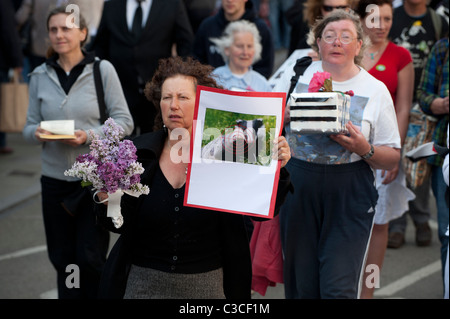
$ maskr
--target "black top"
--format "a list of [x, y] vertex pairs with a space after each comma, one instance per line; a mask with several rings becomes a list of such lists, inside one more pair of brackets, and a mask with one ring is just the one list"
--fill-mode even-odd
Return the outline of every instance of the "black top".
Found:
[[[150, 194], [137, 198], [125, 194], [122, 198], [121, 205], [124, 224], [117, 230], [106, 213], [106, 205], [96, 205], [97, 221], [111, 231], [121, 233], [110, 253], [103, 269], [98, 298], [122, 298], [125, 292], [129, 270], [132, 263], [137, 261], [139, 255], [154, 266], [170, 267], [175, 266], [174, 272], [197, 270], [203, 268], [200, 264], [205, 262], [204, 268], [215, 268], [218, 254], [223, 268], [223, 285], [226, 298], [239, 299], [250, 299], [252, 276], [249, 244], [243, 216], [238, 214], [227, 213], [177, 206], [183, 202], [184, 187], [175, 191], [165, 179], [161, 182], [163, 176], [160, 172], [159, 161], [168, 133], [162, 130], [137, 136], [133, 141], [137, 149], [138, 160], [145, 170], [141, 177], [141, 183], [150, 186]], [[288, 192], [293, 190], [288, 170], [281, 168], [274, 215], [278, 214]], [[141, 217], [141, 213], [148, 210], [141, 208], [146, 200], [150, 201], [144, 205], [156, 212], [147, 221]], [[156, 240], [170, 250], [165, 254], [160, 250], [149, 249]], [[145, 236], [138, 230], [141, 226], [147, 228]], [[177, 216], [180, 227], [173, 228]], [[174, 214], [175, 207], [181, 208], [180, 214]], [[140, 252], [136, 245], [148, 251]], [[175, 256], [170, 249], [178, 249]], [[169, 260], [176, 256], [176, 264]], [[171, 239], [178, 234], [181, 236], [176, 240]], [[135, 239], [141, 235], [141, 239], [145, 244]], [[155, 207], [148, 205], [152, 200]], [[174, 199], [178, 190], [179, 198]], [[164, 208], [158, 211], [154, 207]], [[206, 263], [204, 258], [211, 258]], [[195, 230], [189, 230], [194, 226]], [[164, 236], [158, 240], [158, 236]]]
[[151, 191], [144, 199], [138, 212], [132, 256], [132, 263], [142, 267], [147, 267], [167, 272], [184, 273], [199, 273], [213, 270], [221, 267], [221, 242], [219, 232], [219, 216], [220, 212], [183, 206], [185, 186], [175, 190], [165, 177], [158, 164], [154, 178], [150, 187]]
[[83, 71], [86, 64], [93, 63], [95, 60], [95, 54], [92, 52], [87, 53], [83, 52], [84, 58], [82, 61], [72, 68], [68, 75], [57, 62], [60, 55], [56, 54], [47, 59], [46, 64], [52, 66], [55, 70], [57, 74], [60, 84], [67, 95], [71, 88]]
[[[441, 19], [441, 30], [435, 30], [429, 7], [423, 16], [409, 16], [402, 5], [394, 10], [393, 19], [394, 22], [390, 32], [389, 36], [395, 44], [405, 47], [410, 51], [413, 62], [415, 73], [415, 78], [414, 91], [416, 91], [420, 81], [422, 72], [431, 49], [438, 39], [443, 37], [448, 29], [448, 25], [444, 18], [438, 15], [438, 18]], [[416, 100], [416, 93], [412, 99]]]

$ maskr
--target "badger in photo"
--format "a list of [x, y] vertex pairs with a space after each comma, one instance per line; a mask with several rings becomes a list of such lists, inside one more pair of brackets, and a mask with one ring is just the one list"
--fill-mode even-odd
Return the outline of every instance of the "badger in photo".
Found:
[[212, 159], [244, 163], [247, 159], [247, 163], [257, 163], [259, 151], [265, 147], [266, 130], [262, 119], [246, 120], [238, 119], [233, 127], [225, 129], [225, 134], [213, 140], [203, 147], [201, 157], [205, 159]]

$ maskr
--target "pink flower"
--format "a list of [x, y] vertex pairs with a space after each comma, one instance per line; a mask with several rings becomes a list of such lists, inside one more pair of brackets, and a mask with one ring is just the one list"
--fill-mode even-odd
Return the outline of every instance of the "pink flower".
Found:
[[350, 96], [354, 96], [354, 92], [351, 90], [347, 91], [344, 93]]
[[323, 91], [325, 83], [325, 79], [326, 80], [331, 78], [331, 74], [327, 72], [316, 72], [313, 76], [311, 80], [308, 88], [308, 92], [318, 92]]

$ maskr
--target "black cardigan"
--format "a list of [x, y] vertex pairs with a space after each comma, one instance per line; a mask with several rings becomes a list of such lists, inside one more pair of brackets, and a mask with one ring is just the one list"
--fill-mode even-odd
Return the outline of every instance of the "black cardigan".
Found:
[[[220, 221], [224, 244], [223, 258], [224, 292], [227, 299], [250, 299], [252, 276], [250, 249], [244, 222], [243, 215], [223, 213]], [[113, 226], [111, 219], [106, 217], [106, 209], [104, 205], [97, 205], [97, 215], [99, 222], [111, 231], [121, 233], [121, 235], [110, 252], [102, 274], [99, 290], [99, 298], [116, 299], [123, 298], [130, 266], [130, 247], [133, 237], [133, 216], [143, 197], [136, 198], [128, 195], [123, 195], [121, 204], [124, 223], [121, 228], [117, 229]], [[142, 184], [150, 185], [158, 164], [159, 158], [162, 151], [167, 133], [161, 130], [156, 132], [144, 134], [138, 137], [133, 141], [137, 149], [138, 161], [142, 163], [145, 170], [141, 178]], [[280, 175], [275, 210], [275, 214], [277, 214], [288, 192], [293, 190], [288, 171], [284, 168], [280, 170]], [[258, 220], [267, 220], [262, 218], [254, 218]]]

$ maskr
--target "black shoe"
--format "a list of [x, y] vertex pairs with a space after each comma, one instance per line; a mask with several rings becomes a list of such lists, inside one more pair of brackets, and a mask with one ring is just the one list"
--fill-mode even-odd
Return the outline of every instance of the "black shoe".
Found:
[[427, 221], [426, 223], [418, 224], [416, 227], [416, 242], [417, 246], [419, 246], [423, 247], [431, 245], [432, 235], [432, 231]]
[[391, 232], [393, 233], [389, 233], [388, 244], [388, 248], [394, 248], [396, 249], [401, 247], [405, 242], [405, 238], [403, 233], [399, 232]]

